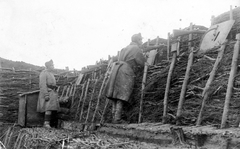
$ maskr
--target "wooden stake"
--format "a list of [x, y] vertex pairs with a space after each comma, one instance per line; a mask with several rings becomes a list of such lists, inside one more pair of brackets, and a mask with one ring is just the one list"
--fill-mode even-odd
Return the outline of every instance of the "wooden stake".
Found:
[[68, 85], [67, 90], [65, 97], [69, 97], [68, 96], [71, 86], [69, 86]]
[[162, 122], [165, 123], [166, 123], [168, 104], [168, 97], [170, 88], [171, 78], [174, 70], [177, 57], [177, 52], [175, 52], [177, 51], [173, 52], [172, 62], [171, 63], [168, 74], [166, 86], [165, 90], [164, 101], [163, 106], [164, 104], [163, 117]]
[[71, 108], [69, 109], [72, 109], [75, 98], [74, 99], [75, 95], [75, 94], [77, 86], [76, 84], [74, 85], [73, 94], [70, 96], [72, 96], [71, 101]]
[[32, 83], [31, 79], [32, 81], [31, 69], [30, 67], [30, 71], [29, 82], [29, 91], [32, 87], [31, 85]]
[[82, 117], [83, 113], [84, 105], [87, 97], [88, 89], [90, 81], [90, 79], [88, 79], [87, 84], [85, 91], [84, 97], [81, 109], [79, 121], [81, 122]]
[[145, 62], [144, 71], [142, 82], [142, 89], [141, 93], [140, 106], [139, 114], [138, 123], [141, 123], [142, 122], [142, 118], [143, 104], [144, 92], [146, 81], [147, 72], [148, 68], [148, 64], [146, 63]]
[[180, 125], [180, 123], [179, 119], [181, 116], [182, 111], [183, 103], [185, 99], [185, 95], [186, 91], [189, 78], [190, 72], [191, 67], [193, 62], [193, 52], [192, 50], [190, 54], [189, 54], [187, 67], [184, 80], [183, 83], [180, 96], [179, 101], [177, 112], [177, 125]]
[[95, 91], [98, 80], [99, 79], [95, 79], [93, 90], [91, 96], [88, 107], [87, 115], [86, 118], [85, 123], [87, 123], [89, 116], [91, 108], [91, 106], [93, 98]]
[[168, 33], [167, 47], [167, 59], [169, 62], [170, 56], [170, 33]]
[[68, 95], [69, 96], [73, 95], [72, 94], [74, 85], [71, 85], [70, 87], [70, 91]]
[[67, 86], [64, 86], [63, 89], [62, 93], [60, 97], [60, 99], [62, 99], [65, 91], [67, 88]]
[[59, 85], [56, 92], [59, 93], [60, 87]]
[[230, 74], [228, 82], [227, 92], [226, 94], [224, 107], [223, 116], [222, 114], [221, 128], [225, 128], [226, 127], [226, 123], [228, 114], [230, 101], [232, 94], [232, 90], [235, 76], [237, 69], [237, 64], [239, 55], [240, 39], [240, 34], [237, 34], [236, 36], [237, 42], [235, 43], [233, 56], [232, 61]]
[[[182, 110], [182, 108], [185, 98], [186, 91], [188, 83], [190, 72], [194, 57], [193, 52], [193, 48], [191, 46], [191, 42], [189, 42], [189, 47], [190, 53], [188, 58], [188, 62], [186, 71], [185, 76], [182, 87], [180, 96], [178, 105], [177, 114], [177, 120], [176, 124], [179, 125], [180, 125], [180, 121]], [[193, 26], [191, 22], [190, 27], [190, 31], [192, 31]], [[189, 40], [192, 40], [192, 34], [189, 34]]]
[[101, 117], [100, 124], [103, 124], [104, 122], [104, 116], [106, 112], [107, 107], [109, 103], [109, 99], [107, 98], [105, 102], [105, 104], [103, 112]]
[[83, 98], [84, 90], [86, 83], [86, 81], [85, 81], [82, 87], [82, 91], [80, 97], [77, 108], [77, 111], [75, 115], [75, 119], [77, 119], [77, 115], [79, 112], [79, 110], [82, 98]]
[[[146, 81], [148, 66], [148, 65], [149, 64], [145, 63], [143, 76], [142, 83], [141, 97], [140, 100], [140, 107], [139, 112], [138, 123], [141, 123], [142, 121], [142, 116], [143, 104], [144, 92]], [[147, 47], [148, 46], [150, 45], [150, 39], [148, 39]]]
[[[108, 64], [108, 68], [106, 73], [105, 74], [105, 78], [103, 79], [108, 80], [106, 79], [110, 76], [115, 65], [115, 62], [113, 65], [112, 60], [113, 59], [109, 60]], [[105, 105], [101, 116], [100, 123], [101, 124], [105, 123], [104, 122], [104, 117], [107, 107], [109, 103], [109, 99], [107, 98], [106, 97]], [[120, 59], [121, 50], [118, 54], [118, 61], [119, 63]], [[94, 115], [92, 122], [94, 122], [94, 120], [95, 116]], [[102, 90], [104, 90], [106, 86], [104, 86], [104, 89]]]
[[94, 123], [96, 115], [96, 111], [97, 112], [99, 108], [99, 104], [103, 89], [105, 85], [106, 79], [108, 78], [108, 74], [105, 74], [105, 76], [100, 89], [98, 97], [96, 106], [92, 119], [92, 123]]
[[0, 59], [0, 71], [2, 71], [2, 61]]
[[230, 7], [230, 20], [233, 20], [233, 16], [232, 5]]
[[206, 103], [207, 98], [208, 100], [209, 94], [209, 90], [212, 83], [214, 79], [216, 72], [218, 68], [219, 63], [220, 63], [223, 56], [226, 45], [227, 44], [222, 45], [218, 53], [218, 55], [213, 67], [212, 72], [211, 70], [209, 78], [202, 93], [203, 100], [202, 103], [200, 111], [198, 117], [196, 125], [199, 126], [201, 125], [203, 111]]
[[[189, 46], [188, 49], [191, 50], [192, 46], [192, 42], [189, 42], [188, 45]], [[194, 24], [190, 23], [190, 31], [194, 30], [193, 29], [193, 25]], [[191, 41], [193, 37], [192, 36], [194, 35], [190, 34], [189, 35], [189, 41]]]

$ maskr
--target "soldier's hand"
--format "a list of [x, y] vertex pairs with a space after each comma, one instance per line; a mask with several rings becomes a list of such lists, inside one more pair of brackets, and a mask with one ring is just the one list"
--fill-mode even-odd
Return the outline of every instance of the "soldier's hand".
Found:
[[45, 101], [49, 101], [49, 99], [50, 99], [48, 95], [45, 96]]

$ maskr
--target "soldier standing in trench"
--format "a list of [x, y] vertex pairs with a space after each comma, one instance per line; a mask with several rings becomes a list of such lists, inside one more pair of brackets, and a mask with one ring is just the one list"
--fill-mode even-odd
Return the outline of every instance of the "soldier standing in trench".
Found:
[[142, 37], [140, 33], [138, 34], [134, 34], [131, 39], [132, 42], [126, 48], [122, 49], [118, 58], [118, 61], [112, 64], [112, 68], [110, 76], [106, 84], [105, 93], [106, 97], [111, 100], [112, 100], [113, 106], [112, 112], [113, 114], [113, 123], [125, 123], [122, 119], [122, 111], [124, 102], [128, 104], [131, 93], [132, 94], [134, 83], [136, 71], [140, 69], [137, 68], [143, 68], [146, 61], [141, 49], [140, 48], [142, 45]]
[[56, 113], [60, 108], [58, 100], [58, 95], [56, 91], [57, 86], [56, 85], [56, 81], [52, 71], [54, 68], [53, 61], [51, 60], [45, 63], [46, 69], [41, 72], [39, 78], [39, 84], [40, 90], [37, 107], [37, 112], [41, 112], [41, 113], [45, 112], [44, 125], [44, 127], [49, 128], [51, 128], [50, 123], [50, 121], [52, 121], [54, 126], [56, 127], [57, 120]]

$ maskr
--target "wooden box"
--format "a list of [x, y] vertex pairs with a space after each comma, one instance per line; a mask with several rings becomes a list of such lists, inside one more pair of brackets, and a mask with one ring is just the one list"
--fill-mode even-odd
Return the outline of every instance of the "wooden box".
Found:
[[42, 126], [44, 121], [44, 114], [42, 113], [37, 112], [37, 105], [39, 93], [39, 90], [35, 91], [29, 92], [27, 92], [19, 95], [19, 103], [18, 120], [18, 124], [21, 126], [25, 127], [30, 126], [30, 127], [37, 126]]

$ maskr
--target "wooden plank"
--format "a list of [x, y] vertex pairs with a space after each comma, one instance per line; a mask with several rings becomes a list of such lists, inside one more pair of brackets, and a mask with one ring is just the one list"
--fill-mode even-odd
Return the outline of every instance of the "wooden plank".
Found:
[[31, 94], [34, 94], [41, 91], [39, 90], [34, 90], [36, 91], [26, 92], [19, 94], [20, 97], [23, 96]]
[[19, 104], [18, 119], [18, 123], [19, 125], [24, 127], [25, 125], [26, 127], [26, 114], [27, 110], [26, 112], [27, 107], [26, 109], [27, 104], [26, 106], [26, 102], [27, 98], [26, 100], [27, 95], [22, 96], [24, 95], [20, 96], [19, 99]]
[[218, 47], [222, 45], [225, 41], [235, 21], [236, 20], [228, 20], [230, 21], [225, 21], [225, 22], [214, 25], [211, 26], [207, 32], [206, 32], [200, 45], [200, 51], [199, 49], [198, 54], [204, 53], [212, 49], [214, 49], [214, 47]]

